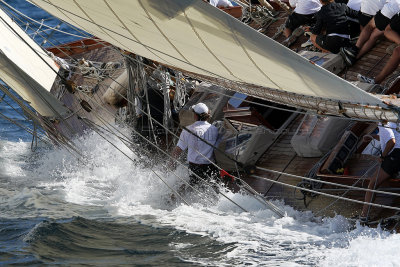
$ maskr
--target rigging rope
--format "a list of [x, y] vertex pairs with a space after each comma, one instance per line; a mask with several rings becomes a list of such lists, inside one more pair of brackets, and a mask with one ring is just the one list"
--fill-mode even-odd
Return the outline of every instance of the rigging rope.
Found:
[[[153, 146], [168, 157], [169, 157], [179, 163], [180, 165], [185, 167], [186, 168], [188, 167], [184, 165], [184, 164], [173, 158], [170, 154], [166, 152], [158, 146], [146, 138], [141, 134], [139, 132], [132, 128], [133, 131], [151, 145]], [[246, 210], [236, 203], [224, 194], [221, 192], [219, 192], [219, 193], [233, 203], [244, 211], [246, 211]], [[91, 100], [99, 107], [103, 109], [108, 113], [111, 113], [95, 100], [91, 99], [89, 100]], [[208, 186], [211, 186], [209, 182], [203, 180]], [[202, 180], [201, 178], [201, 177], [194, 173], [194, 175], [198, 178]], [[113, 114], [109, 114], [112, 116], [113, 116]]]
[[[221, 170], [221, 168], [220, 167], [215, 165], [217, 168]], [[147, 113], [142, 110], [145, 114]], [[240, 179], [236, 177], [234, 177], [237, 179]], [[157, 121], [154, 122], [159, 123]], [[173, 134], [175, 133], [170, 132]], [[160, 126], [162, 126], [161, 124]], [[176, 137], [177, 137], [177, 136], [176, 135]], [[203, 156], [204, 158], [204, 155]]]
[[[293, 110], [289, 110], [292, 112], [293, 112]], [[3, 0], [1, 1], [4, 2]], [[369, 121], [371, 120], [366, 120]]]
[[[232, 81], [226, 79], [205, 69], [195, 66], [189, 62], [184, 61], [181, 59], [174, 57], [172, 57], [176, 60], [181, 61], [186, 64], [189, 64], [199, 69], [204, 72], [211, 74], [214, 78], [209, 77], [202, 75], [198, 75], [193, 73], [189, 76], [196, 77], [200, 77], [201, 80], [207, 80], [219, 84], [231, 85], [230, 87], [234, 88], [238, 90], [238, 84], [233, 84]], [[94, 22], [76, 14], [72, 14], [86, 21], [97, 26], [102, 29], [109, 31], [117, 35], [139, 44], [146, 48], [150, 51], [155, 51], [163, 55], [172, 56], [142, 43], [138, 41], [123, 35], [108, 28], [100, 25]], [[289, 101], [292, 96], [298, 99], [302, 97], [306, 97], [308, 101], [310, 97], [306, 96], [293, 93], [288, 93], [285, 97], [286, 100]], [[368, 108], [374, 110], [375, 107], [366, 106], [361, 104], [362, 103], [355, 104], [348, 102], [346, 107], [353, 108], [351, 107], [358, 106], [364, 109]], [[280, 89], [263, 88], [261, 89], [268, 90], [269, 95], [277, 94], [279, 90], [285, 92], [278, 86], [276, 87]], [[261, 87], [248, 84], [243, 84], [239, 86], [245, 86], [249, 90], [254, 90]], [[49, 4], [65, 12], [70, 13], [70, 11], [64, 9], [50, 2]], [[293, 103], [291, 104], [299, 108], [304, 108], [304, 105], [300, 102], [296, 103], [298, 104]], [[331, 101], [330, 106], [337, 102], [337, 100], [331, 99], [327, 99], [327, 101]], [[380, 110], [380, 111], [383, 116], [385, 113], [384, 109]], [[385, 116], [385, 118], [377, 117], [377, 120], [387, 119]], [[311, 97], [314, 100], [319, 100], [312, 97]], [[326, 111], [330, 110], [326, 107]], [[259, 97], [263, 97], [260, 94]], [[285, 103], [285, 101], [281, 103]]]
[[57, 144], [64, 146], [71, 154], [72, 152], [68, 149], [70, 149], [79, 155], [81, 155], [81, 153], [72, 145], [74, 144], [69, 144], [64, 136], [60, 133], [55, 131], [53, 127], [51, 122], [48, 121], [48, 119], [41, 117], [33, 112], [33, 108], [27, 108], [28, 104], [24, 103], [24, 101], [19, 99], [9, 91], [9, 89], [4, 86], [4, 85], [0, 83], [0, 90], [2, 91], [16, 103], [20, 106], [23, 111], [34, 121], [39, 124], [47, 130], [48, 131], [46, 131], [49, 136], [49, 137], [53, 137], [53, 139], [49, 138]]
[[[256, 167], [256, 169], [272, 173], [300, 179], [321, 183], [329, 185], [337, 186], [349, 189], [358, 190], [364, 191], [367, 192], [379, 193], [393, 196], [400, 197], [400, 194], [398, 193], [384, 191], [358, 187], [341, 184], [330, 182], [312, 178], [301, 176], [283, 172], [273, 170], [260, 167]], [[357, 179], [362, 179], [366, 177], [365, 175], [374, 167], [378, 164], [376, 162], [371, 166], [370, 166], [368, 170], [359, 178]]]
[[[298, 111], [294, 111], [290, 109], [285, 109], [277, 107], [267, 105], [247, 100], [244, 100], [244, 102], [251, 103], [259, 105], [277, 109], [280, 110], [284, 110], [292, 112], [296, 112], [301, 114], [305, 114], [305, 112]], [[3, 1], [5, 0], [0, 0], [2, 2], [11, 9], [19, 14], [24, 17], [37, 23], [40, 23], [19, 11], [14, 8], [8, 4]], [[84, 38], [89, 37], [89, 39], [96, 41], [100, 44], [104, 45], [105, 47], [105, 44], [99, 40], [92, 37], [88, 35], [85, 36], [87, 37], [81, 36], [75, 36], [77, 37]], [[70, 33], [58, 30], [59, 29], [52, 28], [53, 30], [58, 31], [62, 33], [70, 35]], [[357, 119], [351, 118], [351, 119], [359, 121], [370, 121], [372, 120], [366, 119]], [[343, 119], [348, 119], [343, 117], [338, 117], [334, 115], [327, 114], [323, 116], [331, 116]], [[70, 24], [68, 24], [76, 30], [79, 29], [74, 26]], [[67, 56], [69, 56], [63, 51], [57, 47], [57, 48]], [[381, 120], [377, 119], [376, 121], [378, 122]], [[152, 68], [152, 66], [147, 65], [147, 66]], [[130, 58], [134, 61], [136, 59]], [[316, 114], [314, 115], [318, 116], [320, 115]], [[72, 58], [71, 56], [72, 60], [76, 60]]]
[[273, 180], [268, 178], [255, 175], [251, 175], [251, 177], [253, 177], [265, 180], [271, 182], [283, 185], [288, 187], [295, 188], [305, 191], [329, 197], [347, 201], [355, 203], [368, 205], [376, 207], [383, 208], [400, 211], [400, 207], [394, 207], [381, 204], [371, 203], [366, 202], [353, 199], [346, 198], [329, 194], [322, 192], [309, 189], [296, 186]]
[[[378, 162], [375, 162], [364, 174], [363, 176], [362, 176], [354, 182], [352, 186], [354, 186], [366, 176], [369, 172], [371, 170], [377, 166]], [[319, 211], [315, 213], [318, 214], [332, 206], [340, 199], [337, 199]], [[343, 197], [349, 192], [350, 192], [350, 189], [348, 189], [340, 196]], [[359, 190], [362, 190], [364, 188], [359, 188]], [[381, 191], [379, 192], [383, 192], [385, 191]], [[377, 178], [376, 176], [375, 179]], [[371, 207], [370, 205], [369, 207]], [[379, 175], [379, 172], [378, 173]], [[368, 211], [369, 213], [369, 210]]]
[[[267, 200], [260, 194], [253, 189], [246, 183], [241, 179], [232, 175], [235, 179], [239, 181], [247, 187], [246, 190], [247, 190], [254, 193], [253, 197], [257, 198], [261, 198], [264, 202], [265, 206], [266, 205], [279, 216], [283, 217], [283, 212], [279, 210], [279, 208], [274, 205]], [[195, 148], [194, 152], [195, 151], [205, 159], [211, 164], [219, 170], [224, 170], [216, 164], [197, 150]], [[153, 118], [150, 117], [155, 123], [164, 128], [167, 133], [167, 131], [171, 134], [177, 138], [179, 138], [174, 132], [164, 126], [164, 125]], [[103, 109], [107, 112], [109, 113], [110, 112], [106, 109], [95, 100], [88, 97], [89, 101], [94, 101], [99, 107]], [[117, 91], [115, 89], [114, 92], [118, 94], [122, 97], [129, 102], [129, 101], [131, 101]], [[149, 116], [148, 113], [139, 107], [138, 107], [143, 113]], [[206, 140], [202, 139], [202, 141], [208, 143]], [[191, 133], [189, 130], [189, 133], [193, 134], [195, 133]], [[114, 115], [110, 115], [113, 116], [114, 118]]]
[[[152, 172], [162, 181], [165, 185], [179, 197], [180, 197], [183, 202], [187, 205], [189, 205], [185, 199], [173, 188], [156, 172], [152, 169], [154, 168], [149, 167]], [[92, 127], [91, 129], [95, 131], [101, 137], [105, 140], [115, 148], [126, 157], [133, 162], [135, 162], [135, 160], [130, 157], [125, 153], [121, 150], [114, 144], [105, 137], [98, 131], [94, 128]]]
[[[127, 146], [131, 151], [137, 155], [138, 155], [131, 147], [135, 147], [146, 153], [149, 157], [149, 152], [139, 145], [134, 143], [127, 138], [122, 132], [117, 129], [112, 124], [108, 123], [102, 119], [99, 118], [100, 120], [108, 129], [106, 129], [85, 118], [80, 118], [86, 122], [84, 123], [89, 123], [103, 130], [103, 131], [107, 131], [108, 133], [115, 136], [123, 142], [125, 146]], [[187, 186], [191, 188], [194, 191], [206, 198], [208, 197], [202, 192], [201, 192], [192, 186], [184, 179], [180, 176], [175, 173], [176, 172], [171, 172], [172, 174], [180, 180]], [[109, 129], [111, 127], [110, 126], [120, 134], [124, 137], [119, 136], [116, 133]], [[160, 161], [161, 165], [166, 169], [169, 170], [168, 166]], [[130, 146], [126, 145], [127, 142]]]

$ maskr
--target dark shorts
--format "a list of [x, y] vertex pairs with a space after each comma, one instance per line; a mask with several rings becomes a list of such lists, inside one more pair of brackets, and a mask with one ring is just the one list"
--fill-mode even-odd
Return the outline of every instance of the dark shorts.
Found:
[[360, 25], [358, 20], [357, 19], [353, 20], [354, 19], [348, 19], [348, 21], [350, 33], [351, 38], [353, 38], [359, 36], [360, 32]]
[[347, 47], [351, 46], [349, 38], [345, 38], [338, 36], [337, 36], [317, 35], [316, 39], [316, 43], [322, 48], [331, 52], [335, 54], [339, 53], [341, 47]]
[[189, 182], [191, 186], [192, 186], [200, 184], [205, 181], [211, 182], [217, 180], [218, 172], [217, 168], [214, 165], [210, 164], [199, 164], [189, 163], [189, 168], [192, 173], [191, 172]]
[[374, 17], [376, 28], [381, 31], [384, 31], [387, 26], [388, 25], [389, 25], [391, 20], [387, 17], [382, 14], [381, 11], [378, 11], [376, 15]]
[[400, 15], [398, 14], [396, 14], [391, 20], [390, 25], [391, 29], [395, 31], [399, 34], [400, 34]]
[[304, 15], [293, 12], [290, 16], [289, 14], [287, 21], [286, 19], [285, 27], [293, 31], [294, 30], [300, 26], [304, 25], [308, 25], [312, 24], [316, 22], [315, 15], [315, 14]]
[[371, 15], [359, 12], [359, 17], [358, 15], [359, 22], [361, 26], [365, 27], [373, 17], [373, 15]]
[[381, 164], [381, 168], [388, 174], [391, 176], [392, 176], [398, 172], [400, 171], [400, 150], [399, 148], [395, 148], [388, 156], [387, 155], [384, 159]]

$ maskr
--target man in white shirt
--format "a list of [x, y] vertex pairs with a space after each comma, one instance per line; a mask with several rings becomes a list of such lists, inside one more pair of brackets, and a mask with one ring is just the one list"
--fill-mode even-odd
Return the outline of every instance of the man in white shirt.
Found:
[[368, 24], [371, 19], [375, 16], [378, 11], [382, 9], [385, 4], [387, 0], [362, 0], [361, 2], [360, 11], [361, 11], [359, 19], [360, 23], [361, 26], [364, 27]]
[[347, 2], [347, 6], [352, 9], [358, 11], [360, 11], [361, 7], [361, 4], [362, 0], [350, 0]]
[[[217, 171], [213, 164], [214, 160], [214, 149], [217, 145], [218, 139], [218, 129], [206, 121], [210, 118], [208, 106], [203, 103], [198, 103], [192, 107], [196, 122], [192, 124], [182, 131], [177, 144], [171, 155], [175, 158], [178, 158], [181, 153], [187, 149], [188, 150], [187, 159], [191, 171], [199, 176], [204, 180], [209, 180], [210, 177], [213, 178], [217, 172]], [[200, 183], [200, 181], [198, 177], [192, 174], [189, 182], [192, 186]]]
[[[400, 133], [396, 130], [398, 126], [394, 123], [388, 123], [384, 125], [381, 124], [378, 126], [379, 130], [379, 135], [368, 135], [364, 137], [364, 141], [371, 140], [374, 138], [380, 141], [381, 145], [382, 154], [381, 155], [381, 165], [377, 175], [371, 177], [368, 185], [368, 189], [374, 189], [378, 187], [383, 182], [388, 179], [395, 174], [400, 171]], [[359, 219], [363, 222], [368, 222], [367, 214], [368, 216], [369, 205], [365, 204]], [[366, 192], [364, 202], [370, 203], [372, 201], [373, 193], [371, 192]]]
[[300, 26], [308, 24], [309, 25], [315, 23], [315, 15], [320, 9], [322, 5], [319, 0], [289, 0], [290, 5], [295, 8], [292, 14], [288, 16], [288, 18], [285, 24], [285, 28], [283, 33], [287, 39], [296, 28], [300, 27]]

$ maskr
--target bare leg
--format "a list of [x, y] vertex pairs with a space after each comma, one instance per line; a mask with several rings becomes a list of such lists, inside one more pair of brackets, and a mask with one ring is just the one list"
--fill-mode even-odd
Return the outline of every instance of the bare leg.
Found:
[[395, 71], [400, 63], [400, 47], [396, 47], [394, 50], [392, 55], [382, 70], [375, 78], [375, 82], [378, 84], [382, 82], [386, 77]]
[[[381, 167], [378, 171], [379, 171], [379, 176], [375, 179], [376, 178], [371, 178], [369, 182], [368, 189], [375, 189], [386, 180], [391, 176], [385, 172]], [[372, 192], [366, 192], [364, 202], [371, 203], [373, 194]], [[364, 205], [362, 211], [361, 216], [365, 217], [368, 213], [369, 205], [365, 204]]]
[[292, 34], [292, 30], [288, 28], [285, 28], [283, 32], [284, 36], [287, 38]]
[[357, 59], [358, 59], [364, 55], [366, 53], [372, 49], [375, 45], [377, 40], [384, 35], [384, 32], [379, 30], [376, 27], [372, 32], [369, 39], [366, 41], [362, 47], [361, 46], [359, 52], [357, 55]]
[[388, 25], [385, 30], [384, 34], [387, 39], [391, 41], [392, 41], [398, 45], [400, 45], [400, 37], [399, 33], [398, 33], [391, 28], [390, 25]]
[[362, 30], [357, 41], [356, 45], [359, 49], [367, 42], [370, 37], [371, 34], [375, 28], [376, 28], [374, 19], [371, 19], [371, 20]]

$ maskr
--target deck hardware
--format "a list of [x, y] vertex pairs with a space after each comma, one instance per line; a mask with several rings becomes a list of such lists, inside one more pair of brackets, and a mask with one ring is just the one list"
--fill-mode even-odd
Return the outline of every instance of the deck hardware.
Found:
[[81, 99], [80, 104], [85, 111], [90, 112], [92, 111], [92, 108], [90, 104], [86, 101], [84, 100], [82, 100]]

